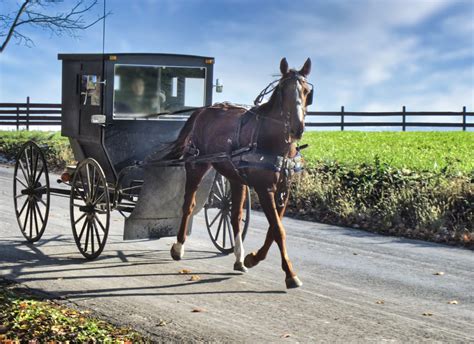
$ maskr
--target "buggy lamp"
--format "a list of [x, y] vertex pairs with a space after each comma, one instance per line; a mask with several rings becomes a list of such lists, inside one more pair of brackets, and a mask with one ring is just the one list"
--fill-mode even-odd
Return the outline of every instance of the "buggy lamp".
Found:
[[101, 114], [91, 115], [91, 123], [94, 124], [105, 124], [106, 120], [106, 116]]
[[216, 84], [214, 86], [216, 89], [216, 93], [222, 93], [223, 91], [223, 84], [221, 84], [219, 79], [216, 79]]
[[62, 173], [60, 179], [62, 182], [67, 183], [71, 181], [71, 174], [67, 171], [66, 171]]

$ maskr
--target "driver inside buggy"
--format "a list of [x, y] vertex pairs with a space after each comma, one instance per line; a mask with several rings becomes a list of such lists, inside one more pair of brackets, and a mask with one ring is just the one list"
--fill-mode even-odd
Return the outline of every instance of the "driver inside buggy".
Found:
[[129, 118], [131, 114], [135, 117], [141, 117], [166, 111], [165, 104], [166, 100], [166, 96], [165, 92], [157, 87], [155, 78], [152, 78], [148, 75], [141, 75], [137, 76], [132, 76], [127, 78], [123, 77], [123, 87], [120, 87], [120, 91], [116, 93], [116, 99], [114, 103], [114, 112], [120, 114], [127, 114]]

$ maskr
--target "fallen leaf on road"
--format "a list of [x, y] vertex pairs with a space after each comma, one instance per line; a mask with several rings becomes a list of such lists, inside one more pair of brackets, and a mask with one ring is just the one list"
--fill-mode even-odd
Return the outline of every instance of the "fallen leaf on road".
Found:
[[456, 300], [452, 300], [447, 303], [449, 304], [458, 304], [458, 301]]
[[437, 272], [432, 275], [434, 275], [441, 276], [445, 274], [444, 272]]
[[201, 280], [200, 276], [196, 275], [192, 275], [190, 279], [188, 280], [191, 281], [197, 281]]
[[179, 271], [179, 274], [190, 274], [191, 272], [192, 271], [187, 269], [183, 269]]
[[161, 318], [157, 326], [163, 327], [167, 325], [167, 322], [165, 320], [161, 320]]
[[427, 312], [425, 312], [421, 315], [426, 316], [433, 316], [433, 313]]
[[205, 312], [205, 310], [201, 308], [195, 308], [191, 311], [194, 313]]
[[287, 333], [283, 334], [279, 337], [282, 338], [287, 338], [291, 337], [291, 334]]
[[384, 304], [384, 300], [379, 300], [375, 302], [377, 303], [375, 304]]

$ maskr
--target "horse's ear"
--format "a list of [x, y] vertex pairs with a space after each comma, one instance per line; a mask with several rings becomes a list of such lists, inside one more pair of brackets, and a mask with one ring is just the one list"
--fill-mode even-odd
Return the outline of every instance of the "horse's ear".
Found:
[[312, 59], [308, 58], [305, 63], [301, 70], [298, 72], [305, 77], [306, 77], [310, 74], [311, 70], [311, 60]]
[[282, 74], [283, 75], [287, 74], [289, 69], [289, 66], [287, 61], [286, 58], [282, 58], [282, 59], [280, 63], [280, 70]]

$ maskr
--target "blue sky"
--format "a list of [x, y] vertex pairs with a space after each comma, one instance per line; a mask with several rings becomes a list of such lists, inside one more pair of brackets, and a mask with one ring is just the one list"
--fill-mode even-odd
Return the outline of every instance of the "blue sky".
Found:
[[[238, 103], [251, 103], [260, 90], [270, 82], [278, 71], [281, 57], [286, 56], [291, 66], [300, 67], [308, 56], [313, 60], [313, 70], [309, 80], [316, 85], [315, 103], [310, 109], [314, 111], [337, 111], [343, 104], [347, 111], [399, 111], [404, 104], [412, 111], [460, 111], [465, 104], [470, 112], [474, 110], [474, 0], [381, 0], [325, 1], [231, 0], [107, 0], [107, 7], [112, 13], [106, 20], [106, 52], [163, 52], [212, 56], [216, 57], [215, 74], [224, 84], [224, 93], [214, 95], [215, 101], [228, 100]], [[24, 101], [27, 95], [36, 102], [59, 102], [61, 89], [61, 65], [57, 58], [57, 53], [102, 52], [102, 26], [98, 25], [81, 33], [78, 39], [52, 36], [47, 32], [36, 30], [26, 30], [36, 45], [30, 48], [11, 42], [0, 58], [0, 102]], [[0, 0], [1, 13], [17, 5], [20, 1]], [[96, 18], [102, 10], [101, 3], [90, 17]], [[61, 6], [68, 6], [74, 0], [65, 0]]]

